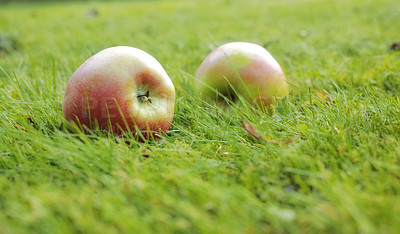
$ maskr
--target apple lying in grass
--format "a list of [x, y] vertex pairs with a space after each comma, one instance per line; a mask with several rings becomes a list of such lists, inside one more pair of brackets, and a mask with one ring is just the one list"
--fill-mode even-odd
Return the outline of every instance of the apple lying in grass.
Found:
[[147, 53], [139, 49], [126, 46], [118, 46], [103, 50], [88, 59], [74, 72], [67, 85], [63, 105], [63, 114], [65, 118], [87, 128], [112, 131], [116, 136], [126, 132], [131, 132], [148, 139], [168, 130], [171, 124], [174, 114], [175, 92], [174, 85], [163, 68], [157, 60]]
[[201, 97], [207, 99], [219, 99], [223, 96], [233, 99], [240, 95], [252, 104], [269, 109], [280, 98], [287, 96], [289, 92], [288, 85], [284, 74], [280, 66], [267, 50], [260, 46], [252, 43], [242, 42], [231, 42], [223, 45], [215, 49], [207, 56], [198, 69], [195, 78], [195, 87], [199, 92]]

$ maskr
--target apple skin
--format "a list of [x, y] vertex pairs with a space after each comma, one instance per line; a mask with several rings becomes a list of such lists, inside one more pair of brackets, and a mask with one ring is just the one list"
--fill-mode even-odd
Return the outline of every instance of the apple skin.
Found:
[[73, 74], [67, 84], [63, 104], [63, 114], [65, 119], [87, 127], [91, 129], [97, 128], [110, 131], [115, 135], [120, 135], [126, 131], [130, 131], [138, 135], [138, 129], [145, 138], [157, 137], [160, 133], [165, 132], [170, 128], [174, 114], [175, 92], [174, 85], [165, 71], [158, 61], [147, 53], [139, 49], [127, 46], [118, 46], [105, 49], [94, 55], [82, 64]]
[[195, 88], [203, 99], [217, 99], [218, 95], [215, 90], [226, 96], [233, 98], [239, 94], [252, 104], [269, 108], [272, 105], [276, 103], [277, 99], [289, 95], [289, 88], [284, 74], [279, 64], [266, 49], [256, 44], [245, 42], [232, 42], [220, 46], [211, 52], [204, 60], [199, 67], [195, 76]]

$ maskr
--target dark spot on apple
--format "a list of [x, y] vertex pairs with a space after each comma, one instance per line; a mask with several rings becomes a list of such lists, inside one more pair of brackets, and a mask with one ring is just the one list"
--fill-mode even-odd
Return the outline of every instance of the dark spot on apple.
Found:
[[393, 43], [390, 47], [390, 49], [396, 51], [400, 51], [400, 42], [395, 42], [397, 43]]

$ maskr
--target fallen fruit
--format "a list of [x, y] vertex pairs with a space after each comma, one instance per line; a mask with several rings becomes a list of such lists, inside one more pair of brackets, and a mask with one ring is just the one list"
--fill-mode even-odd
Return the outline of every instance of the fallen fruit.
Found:
[[66, 119], [88, 128], [112, 131], [115, 136], [130, 131], [147, 139], [155, 137], [169, 129], [174, 115], [175, 92], [174, 85], [163, 68], [157, 60], [147, 53], [139, 49], [126, 46], [119, 46], [106, 49], [92, 56], [75, 71], [68, 82], [65, 93], [63, 105], [63, 114]]
[[284, 74], [279, 64], [266, 49], [256, 44], [244, 42], [233, 42], [222, 45], [211, 52], [200, 65], [195, 76], [195, 87], [202, 98], [209, 99], [218, 99], [220, 96], [218, 92], [222, 95], [231, 99], [235, 99], [238, 94], [242, 96], [252, 104], [267, 108], [276, 103], [277, 99], [287, 96], [289, 93], [288, 85]]

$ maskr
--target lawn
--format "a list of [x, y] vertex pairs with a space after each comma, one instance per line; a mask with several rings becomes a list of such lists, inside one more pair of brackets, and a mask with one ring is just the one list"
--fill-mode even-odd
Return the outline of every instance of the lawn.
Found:
[[[399, 233], [400, 226], [400, 52], [389, 49], [393, 43], [400, 41], [399, 20], [400, 5], [397, 0], [285, 0], [277, 1], [255, 0], [194, 0], [148, 1], [0, 3], [0, 233], [308, 233]], [[87, 135], [69, 130], [61, 109], [66, 84], [72, 73], [90, 56], [105, 48], [118, 45], [128, 45], [147, 51], [161, 63], [174, 83], [177, 95], [174, 121], [167, 135], [159, 141], [141, 143], [131, 139], [102, 134]], [[205, 102], [194, 92], [193, 81], [196, 70], [208, 53], [217, 46], [232, 41], [248, 41], [264, 46], [281, 65], [290, 83], [291, 94], [277, 105], [274, 113], [269, 115], [243, 102], [234, 103], [229, 106]], [[265, 140], [254, 137], [243, 128], [242, 121], [251, 124]]]

